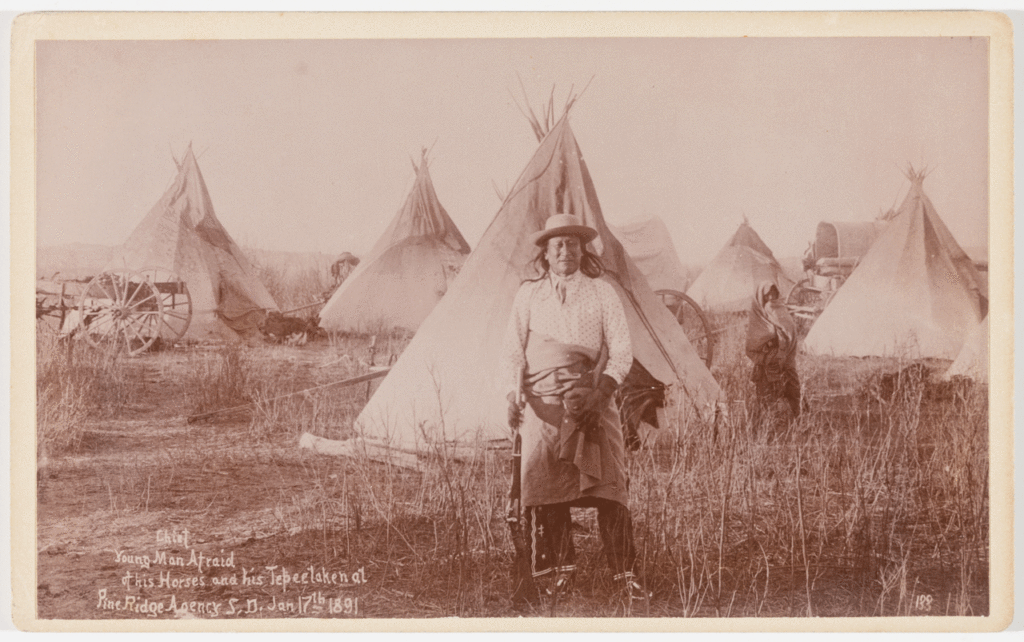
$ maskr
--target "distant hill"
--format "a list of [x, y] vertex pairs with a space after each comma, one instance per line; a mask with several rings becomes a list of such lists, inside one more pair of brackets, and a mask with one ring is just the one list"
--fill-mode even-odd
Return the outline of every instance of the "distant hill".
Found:
[[[73, 243], [59, 246], [42, 246], [37, 248], [36, 277], [54, 280], [82, 280], [90, 278], [101, 272], [119, 252], [121, 246], [109, 246], [94, 244]], [[244, 253], [259, 273], [271, 272], [288, 280], [304, 274], [316, 274], [326, 280], [330, 280], [330, 266], [338, 256], [318, 252], [314, 253], [290, 252], [243, 248]]]
[[108, 246], [93, 244], [74, 243], [60, 246], [41, 246], [37, 248], [36, 265], [36, 277], [54, 280], [86, 280], [101, 272], [119, 250], [119, 246]]
[[279, 271], [285, 275], [290, 276], [305, 272], [314, 272], [329, 276], [331, 264], [337, 259], [338, 255], [318, 252], [310, 252], [306, 253], [243, 248], [245, 254], [255, 267], [269, 268]]

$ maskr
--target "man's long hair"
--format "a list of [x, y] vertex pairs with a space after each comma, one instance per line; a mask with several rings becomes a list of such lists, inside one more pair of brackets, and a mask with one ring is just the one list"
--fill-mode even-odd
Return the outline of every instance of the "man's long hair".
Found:
[[[581, 252], [580, 271], [586, 276], [593, 278], [599, 278], [605, 271], [602, 263], [597, 255], [587, 249], [586, 244], [581, 244]], [[550, 272], [550, 265], [546, 257], [547, 246], [542, 246], [535, 257], [531, 262], [535, 270], [539, 275], [537, 278], [523, 280], [525, 282], [534, 282], [547, 278]]]

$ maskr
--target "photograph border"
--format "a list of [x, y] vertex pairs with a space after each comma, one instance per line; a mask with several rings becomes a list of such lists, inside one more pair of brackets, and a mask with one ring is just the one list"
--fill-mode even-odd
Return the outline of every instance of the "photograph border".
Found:
[[[996, 631], [1010, 625], [1013, 611], [1013, 233], [1013, 106], [1012, 24], [1003, 13], [959, 12], [746, 13], [314, 13], [292, 14], [220, 13], [40, 13], [17, 16], [12, 26], [11, 79], [11, 373], [11, 474], [12, 617], [19, 629], [34, 631], [441, 631], [831, 631]], [[37, 618], [36, 529], [17, 526], [36, 523], [35, 330], [28, 317], [35, 271], [36, 137], [34, 44], [42, 40], [327, 39], [622, 37], [678, 38], [693, 37], [982, 37], [989, 38], [989, 195], [990, 345], [1001, 347], [990, 351], [989, 432], [990, 477], [989, 615], [985, 617], [597, 619], [557, 618], [471, 618], [343, 620], [42, 620]]]

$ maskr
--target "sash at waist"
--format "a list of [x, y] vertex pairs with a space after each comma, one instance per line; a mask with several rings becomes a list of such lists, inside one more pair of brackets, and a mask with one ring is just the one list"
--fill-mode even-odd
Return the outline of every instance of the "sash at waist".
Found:
[[[589, 375], [595, 365], [599, 355], [598, 351], [583, 346], [559, 342], [548, 335], [530, 331], [525, 352], [527, 371], [525, 379], [527, 394], [534, 396], [560, 396], [570, 389], [583, 375]], [[592, 383], [584, 382], [585, 387], [590, 387]]]

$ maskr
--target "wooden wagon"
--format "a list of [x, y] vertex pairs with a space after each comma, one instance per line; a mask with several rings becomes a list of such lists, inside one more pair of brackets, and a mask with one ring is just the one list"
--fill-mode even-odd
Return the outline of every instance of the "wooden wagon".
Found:
[[711, 367], [714, 354], [714, 332], [711, 324], [700, 306], [690, 297], [680, 291], [668, 289], [661, 289], [655, 293], [674, 316], [707, 368]]
[[95, 346], [107, 346], [134, 356], [148, 349], [158, 341], [171, 345], [186, 333], [192, 318], [192, 301], [186, 284], [173, 272], [160, 268], [148, 268], [140, 270], [108, 270], [87, 281], [62, 281], [38, 280], [36, 290], [36, 323], [55, 325], [63, 335], [75, 334]]
[[810, 245], [803, 258], [805, 277], [794, 286], [787, 296], [787, 306], [799, 325], [802, 333], [806, 333], [810, 327], [876, 240], [884, 230], [888, 223], [885, 219], [866, 222], [823, 221], [818, 224], [814, 241]]

